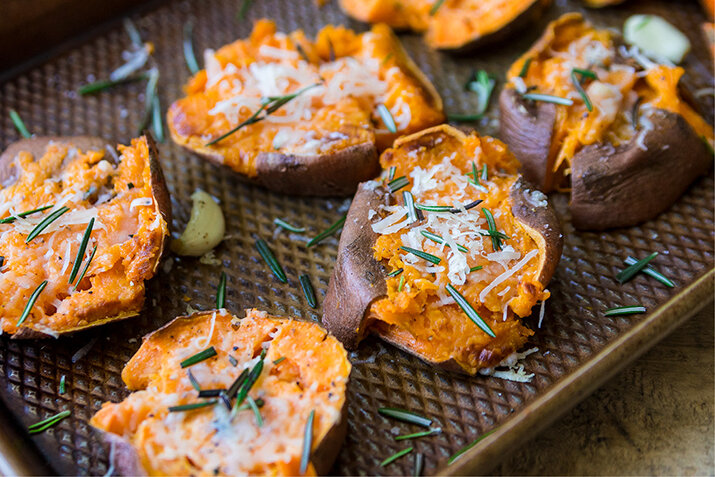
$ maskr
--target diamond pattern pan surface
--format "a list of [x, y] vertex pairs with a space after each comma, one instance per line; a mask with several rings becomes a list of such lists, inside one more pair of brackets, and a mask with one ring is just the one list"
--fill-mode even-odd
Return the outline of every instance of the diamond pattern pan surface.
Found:
[[[549, 287], [554, 296], [547, 302], [544, 322], [526, 348], [539, 348], [524, 361], [526, 370], [536, 376], [528, 384], [485, 377], [468, 378], [433, 369], [415, 358], [371, 338], [351, 357], [354, 367], [349, 394], [349, 434], [332, 472], [339, 474], [411, 474], [414, 459], [404, 458], [382, 469], [380, 461], [406, 446], [392, 437], [413, 429], [377, 415], [378, 406], [403, 407], [431, 417], [443, 430], [442, 434], [414, 441], [416, 449], [425, 455], [425, 473], [445, 472], [459, 474], [488, 471], [508, 449], [530, 437], [655, 342], [712, 297], [713, 241], [713, 174], [698, 180], [670, 210], [637, 227], [600, 233], [576, 232], [571, 225], [565, 196], [552, 197], [562, 217], [566, 239], [562, 261]], [[222, 266], [205, 265], [194, 259], [169, 256], [148, 286], [146, 310], [139, 317], [56, 340], [16, 341], [0, 336], [0, 419], [9, 430], [0, 437], [6, 467], [17, 472], [46, 461], [48, 473], [102, 475], [108, 470], [108, 452], [88, 425], [88, 419], [106, 400], [117, 401], [128, 395], [119, 373], [140, 344], [141, 336], [192, 308], [211, 308], [222, 269], [228, 274], [227, 308], [238, 314], [244, 307], [256, 307], [277, 314], [318, 321], [321, 312], [308, 307], [297, 277], [304, 272], [310, 275], [322, 304], [338, 243], [335, 237], [309, 250], [303, 242], [275, 229], [274, 217], [307, 225], [311, 237], [335, 221], [349, 207], [349, 200], [293, 198], [265, 192], [167, 142], [160, 146], [162, 163], [175, 210], [173, 230], [181, 230], [189, 217], [191, 192], [200, 187], [220, 199], [226, 217], [228, 237], [215, 251]], [[107, 78], [130, 43], [118, 19], [94, 34], [0, 83], [0, 144], [4, 147], [18, 138], [7, 112], [16, 109], [33, 133], [45, 135], [96, 135], [123, 143], [134, 136], [143, 112], [143, 83], [128, 84], [93, 96], [79, 97], [76, 88], [96, 78]], [[243, 21], [236, 17], [241, 4], [235, 0], [181, 0], [153, 2], [132, 16], [144, 39], [155, 43], [162, 106], [177, 98], [188, 75], [182, 53], [182, 25], [192, 19], [196, 51], [218, 47], [250, 32], [252, 20], [263, 17], [273, 18], [284, 32], [301, 27], [310, 35], [327, 23], [343, 24], [362, 31], [367, 27], [344, 16], [333, 1], [320, 9], [310, 0], [255, 0]], [[512, 41], [459, 58], [426, 49], [419, 35], [402, 34], [403, 43], [443, 96], [448, 113], [466, 113], [476, 109], [476, 97], [462, 87], [473, 69], [484, 69], [502, 79], [509, 64], [539, 36], [547, 21], [567, 11], [581, 11], [598, 26], [620, 27], [627, 16], [638, 11], [664, 15], [689, 36], [695, 49], [686, 62], [688, 85], [694, 90], [713, 86], [712, 66], [699, 29], [704, 17], [697, 2], [632, 1], [615, 8], [587, 11], [578, 1], [557, 0], [544, 20], [517, 34]], [[623, 286], [613, 279], [626, 255], [641, 257], [658, 250], [657, 267], [677, 284], [673, 290], [642, 274]], [[282, 286], [264, 265], [253, 244], [257, 237], [267, 239], [290, 279]], [[51, 430], [30, 438], [24, 430], [29, 424], [68, 408], [73, 414]], [[627, 304], [643, 304], [648, 314], [605, 318], [604, 309]], [[448, 456], [493, 428], [495, 432], [450, 467], [446, 467]], [[498, 128], [495, 100], [486, 118], [475, 127], [483, 134], [495, 134]], [[62, 375], [66, 375], [67, 393], [60, 395], [57, 389]], [[712, 96], [702, 97], [704, 110], [713, 111]], [[87, 354], [73, 363], [73, 354], [89, 344]], [[539, 309], [526, 323], [537, 329]]]

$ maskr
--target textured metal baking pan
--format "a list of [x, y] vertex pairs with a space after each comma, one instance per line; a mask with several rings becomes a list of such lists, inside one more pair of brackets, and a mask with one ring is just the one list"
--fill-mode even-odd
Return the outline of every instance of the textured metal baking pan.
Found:
[[[525, 360], [526, 370], [536, 375], [529, 384], [484, 377], [469, 378], [439, 371], [400, 351], [370, 338], [353, 357], [354, 367], [349, 395], [349, 434], [332, 472], [339, 474], [407, 474], [412, 472], [413, 458], [406, 458], [381, 469], [380, 460], [407, 446], [393, 440], [394, 433], [409, 428], [380, 417], [375, 411], [382, 406], [404, 407], [429, 416], [441, 425], [443, 434], [417, 440], [414, 447], [425, 455], [425, 473], [487, 473], [509, 450], [539, 431], [713, 298], [713, 176], [697, 181], [669, 211], [638, 227], [599, 233], [575, 232], [568, 217], [566, 196], [553, 197], [563, 220], [566, 239], [563, 259], [551, 284], [545, 319], [528, 346], [540, 349]], [[228, 238], [215, 250], [221, 266], [203, 265], [198, 260], [169, 258], [148, 286], [146, 310], [139, 317], [57, 340], [19, 342], [0, 336], [0, 426], [0, 471], [7, 473], [105, 474], [108, 453], [86, 422], [105, 400], [118, 401], [128, 394], [119, 375], [124, 364], [138, 348], [141, 336], [192, 307], [205, 309], [212, 306], [221, 269], [228, 273], [227, 307], [235, 313], [252, 306], [277, 314], [317, 320], [321, 312], [308, 307], [296, 277], [308, 272], [322, 302], [336, 253], [335, 238], [309, 250], [285, 233], [275, 233], [274, 217], [309, 226], [309, 237], [329, 226], [347, 208], [349, 200], [299, 199], [277, 195], [245, 183], [167, 142], [159, 149], [175, 212], [174, 229], [181, 229], [189, 216], [191, 193], [199, 187], [220, 198], [227, 220]], [[35, 63], [0, 83], [0, 144], [4, 147], [18, 138], [7, 113], [16, 108], [34, 134], [90, 134], [124, 142], [134, 136], [143, 111], [143, 84], [132, 84], [90, 97], [78, 97], [76, 89], [93, 78], [106, 78], [130, 43], [118, 19], [39, 64]], [[253, 18], [272, 17], [284, 31], [302, 28], [311, 35], [326, 23], [344, 24], [360, 30], [366, 27], [345, 17], [333, 2], [320, 9], [311, 1], [255, 0], [245, 21], [236, 18], [241, 3], [234, 0], [185, 0], [150, 3], [132, 16], [145, 39], [154, 42], [160, 73], [160, 97], [164, 108], [179, 95], [188, 74], [181, 51], [182, 25], [191, 18], [197, 51], [214, 48], [248, 34]], [[485, 69], [501, 78], [509, 63], [538, 37], [546, 21], [566, 11], [582, 11], [596, 25], [618, 27], [633, 12], [653, 12], [665, 16], [689, 36], [695, 48], [687, 60], [688, 84], [693, 90], [713, 86], [712, 65], [698, 28], [704, 19], [697, 2], [631, 1], [617, 8], [586, 11], [579, 2], [557, 0], [545, 20], [519, 33], [514, 40], [463, 58], [429, 51], [418, 35], [402, 35], [403, 43], [443, 95], [448, 112], [461, 113], [475, 109], [475, 98], [462, 88], [472, 69]], [[678, 284], [670, 289], [643, 275], [622, 286], [613, 279], [627, 255], [641, 257], [659, 250], [658, 268]], [[290, 276], [288, 285], [277, 283], [252, 245], [258, 236], [267, 240]], [[31, 438], [23, 431], [28, 425], [67, 408], [73, 415], [49, 431]], [[603, 317], [603, 309], [637, 303], [647, 306], [649, 313], [627, 317]], [[492, 428], [497, 430], [453, 465], [445, 468], [448, 456]], [[495, 104], [486, 120], [476, 126], [481, 133], [494, 134], [497, 128]], [[702, 106], [712, 120], [712, 97], [704, 97]], [[58, 395], [60, 376], [67, 375], [67, 393]], [[91, 343], [85, 356], [73, 363], [72, 356]], [[526, 320], [537, 329], [538, 316]]]

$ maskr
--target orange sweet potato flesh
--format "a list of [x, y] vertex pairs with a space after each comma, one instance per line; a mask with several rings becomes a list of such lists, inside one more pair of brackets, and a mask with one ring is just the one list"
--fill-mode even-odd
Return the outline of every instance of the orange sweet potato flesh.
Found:
[[[550, 24], [535, 45], [513, 64], [507, 75], [509, 83], [500, 95], [501, 136], [522, 163], [525, 177], [546, 191], [571, 189], [574, 224], [579, 228], [598, 229], [630, 225], [651, 218], [672, 204], [694, 179], [708, 170], [712, 161], [705, 143], [713, 144], [713, 128], [684, 100], [679, 91], [679, 81], [684, 72], [683, 68], [654, 64], [646, 71], [620, 47], [620, 39], [610, 30], [597, 30], [578, 14], [572, 13], [563, 16]], [[572, 67], [588, 70], [597, 75], [597, 79], [578, 76], [593, 107], [591, 112], [573, 84]], [[521, 96], [524, 90], [573, 100], [573, 105], [567, 106], [541, 101], [531, 101]], [[628, 214], [616, 212], [628, 209]]]
[[438, 7], [436, 0], [340, 0], [341, 7], [350, 16], [362, 21], [372, 23], [386, 23], [394, 28], [407, 29], [425, 33], [425, 40], [432, 48], [455, 51], [466, 51], [499, 41], [516, 32], [542, 15], [552, 0], [444, 0]]
[[[34, 338], [58, 335], [137, 315], [144, 304], [145, 283], [156, 271], [169, 230], [171, 207], [155, 148], [149, 136], [133, 139], [131, 145], [118, 147], [118, 155], [103, 139], [88, 137], [36, 137], [22, 140], [10, 146], [0, 157], [0, 219], [55, 203], [57, 208], [33, 214], [12, 223], [0, 224], [0, 256], [4, 257], [0, 272], [0, 315], [3, 332], [12, 334], [16, 338]], [[98, 249], [76, 290], [68, 281], [91, 215], [96, 219], [82, 263], [83, 268], [95, 244]], [[33, 227], [58, 208], [61, 203], [70, 210], [28, 243], [24, 242]], [[38, 296], [21, 326], [17, 324], [33, 292], [46, 279], [47, 285]]]
[[[519, 164], [503, 143], [493, 138], [468, 135], [448, 126], [439, 126], [398, 140], [381, 158], [381, 164], [386, 171], [395, 166], [394, 177], [407, 176], [412, 182], [397, 194], [390, 194], [382, 180], [362, 184], [351, 206], [341, 237], [337, 261], [325, 300], [323, 324], [351, 349], [365, 336], [372, 333], [433, 364], [474, 375], [481, 368], [494, 366], [521, 347], [533, 332], [522, 324], [520, 317], [528, 316], [536, 303], [549, 297], [546, 287], [558, 264], [563, 241], [558, 220], [543, 194], [534, 191], [516, 174]], [[424, 211], [424, 219], [395, 231], [381, 230], [377, 223], [392, 213], [401, 216], [404, 189], [412, 192], [417, 203], [451, 205], [458, 202], [465, 205], [475, 200], [484, 200], [478, 206], [458, 214], [440, 213], [441, 218], [430, 218], [434, 212]], [[456, 243], [468, 247], [466, 275], [460, 278], [452, 249], [421, 237], [423, 231], [455, 237]], [[450, 283], [461, 293], [494, 332], [492, 338], [467, 317], [462, 308], [449, 298], [445, 288]], [[403, 244], [437, 256], [444, 270], [424, 268], [432, 264], [409, 257], [400, 248]], [[482, 206], [494, 215], [497, 230], [508, 236], [496, 251], [490, 237]], [[479, 183], [487, 192], [467, 183], [473, 162], [478, 171], [487, 165], [488, 179]], [[468, 225], [454, 225], [457, 215]], [[404, 269], [398, 276], [387, 275], [399, 269]]]
[[[244, 177], [274, 191], [297, 195], [346, 195], [353, 192], [359, 182], [372, 178], [379, 172], [378, 152], [389, 146], [399, 134], [410, 133], [443, 122], [442, 101], [434, 88], [406, 54], [397, 38], [386, 25], [375, 26], [370, 32], [359, 34], [343, 27], [325, 26], [313, 42], [299, 30], [289, 34], [278, 33], [273, 22], [261, 19], [255, 25], [250, 37], [225, 46], [207, 57], [207, 68], [191, 78], [185, 88], [186, 96], [174, 102], [169, 110], [167, 119], [173, 140], [178, 144], [218, 164], [226, 165]], [[261, 97], [275, 97], [299, 91], [315, 84], [262, 121], [246, 125], [224, 139], [212, 145], [208, 144], [250, 118], [261, 107]], [[391, 112], [397, 132], [392, 134], [376, 108], [380, 102]]]
[[[223, 309], [177, 318], [162, 328], [146, 336], [140, 348], [123, 369], [122, 378], [132, 393], [120, 403], [105, 403], [90, 421], [115, 447], [115, 466], [121, 475], [299, 475], [304, 433], [308, 416], [314, 409], [312, 448], [308, 474], [327, 473], [343, 441], [346, 428], [346, 388], [351, 367], [343, 346], [317, 324], [275, 317], [256, 310], [248, 310], [245, 318], [239, 319]], [[202, 401], [189, 378], [189, 370], [202, 389], [227, 389], [244, 370], [253, 368], [265, 348], [266, 353], [262, 371], [247, 395], [264, 403], [260, 410], [263, 422], [259, 428], [252, 410], [241, 410], [233, 417], [223, 403], [184, 412], [169, 412], [167, 407]], [[179, 362], [211, 346], [215, 347], [216, 355], [183, 370]], [[229, 360], [230, 355], [237, 361], [236, 367]]]

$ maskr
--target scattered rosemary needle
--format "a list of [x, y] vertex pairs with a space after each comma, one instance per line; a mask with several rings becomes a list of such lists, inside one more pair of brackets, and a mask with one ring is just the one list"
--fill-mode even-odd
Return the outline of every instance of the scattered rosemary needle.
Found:
[[194, 376], [190, 369], [187, 372], [188, 378], [190, 383], [195, 390], [200, 392], [201, 390], [200, 384], [198, 382]]
[[152, 68], [148, 74], [148, 80], [146, 86], [144, 102], [145, 100], [145, 108], [143, 118], [138, 128], [138, 134], [142, 134], [143, 130], [148, 126], [152, 118], [154, 106], [154, 97], [156, 96], [159, 77], [159, 72], [157, 68]]
[[193, 23], [189, 21], [185, 23], [183, 30], [184, 37], [183, 38], [183, 51], [185, 60], [187, 67], [192, 74], [197, 74], [200, 70], [194, 51], [193, 42]]
[[33, 434], [42, 432], [50, 427], [54, 426], [62, 420], [68, 417], [72, 413], [68, 410], [65, 410], [36, 423], [29, 426], [28, 430], [30, 434]]
[[97, 251], [97, 245], [95, 244], [92, 252], [89, 257], [76, 282], [73, 289], [76, 290], [79, 285], [85, 276], [92, 261]]
[[400, 278], [398, 286], [398, 292], [402, 292], [404, 286], [405, 276], [406, 275], [400, 275]]
[[392, 455], [381, 462], [380, 465], [382, 467], [386, 466], [407, 454], [413, 451], [414, 447], [411, 447], [404, 449]]
[[156, 139], [160, 143], [164, 143], [165, 139], [163, 123], [163, 118], [161, 112], [160, 100], [158, 95], [154, 95], [152, 103], [152, 112], [151, 116], [152, 130]]
[[416, 454], [415, 455], [415, 462], [413, 472], [413, 477], [417, 477], [421, 476], [423, 470], [424, 464], [424, 456], [422, 453], [418, 453]]
[[41, 234], [41, 232], [62, 215], [68, 211], [69, 211], [69, 207], [63, 206], [50, 214], [35, 226], [25, 239], [25, 243], [28, 243]]
[[242, 404], [247, 397], [249, 392], [259, 377], [263, 369], [265, 354], [263, 352], [261, 358], [254, 366], [248, 374], [242, 385], [240, 387], [236, 395], [236, 400], [233, 407], [236, 408]]
[[212, 346], [195, 354], [184, 360], [180, 363], [181, 368], [185, 368], [196, 364], [207, 359], [217, 355], [216, 349]]
[[307, 301], [310, 307], [316, 308], [317, 304], [316, 296], [308, 275], [303, 273], [299, 278], [300, 283]]
[[304, 433], [303, 446], [300, 464], [299, 474], [303, 475], [306, 473], [310, 459], [310, 454], [312, 449], [313, 427], [314, 418], [315, 414], [314, 408], [310, 413], [306, 422]]
[[449, 120], [457, 122], [469, 122], [478, 120], [482, 118], [489, 107], [490, 99], [496, 83], [494, 79], [483, 69], [473, 73], [466, 85], [466, 90], [473, 92], [477, 95], [477, 110], [475, 114], [469, 115], [449, 115]]
[[383, 407], [378, 409], [378, 413], [384, 416], [390, 417], [401, 421], [429, 428], [432, 422], [432, 420], [407, 410], [396, 408]]
[[470, 269], [470, 273], [476, 271], [480, 270], [484, 267], [482, 266], [474, 266], [476, 267], [471, 267]]
[[426, 252], [409, 247], [403, 246], [398, 247], [402, 250], [412, 254], [436, 265], [440, 264], [441, 260], [440, 258]]
[[518, 76], [521, 78], [525, 78], [527, 76], [529, 68], [533, 59], [532, 57], [526, 59], [520, 72]]
[[256, 248], [263, 259], [268, 265], [271, 270], [278, 280], [282, 283], [287, 283], [287, 278], [285, 273], [282, 267], [277, 260], [271, 250], [263, 239], [257, 239], [255, 243]]
[[237, 15], [238, 19], [241, 20], [245, 19], [247, 13], [249, 9], [253, 2], [253, 0], [243, 0], [241, 7]]
[[220, 276], [219, 284], [217, 289], [216, 302], [216, 308], [221, 309], [225, 308], [226, 286], [226, 282], [227, 278], [226, 274], [223, 270]]
[[62, 375], [60, 379], [59, 388], [59, 394], [61, 395], [65, 394], [66, 390], [66, 376], [64, 375]]
[[408, 216], [407, 223], [412, 223], [418, 220], [414, 197], [411, 192], [407, 191], [403, 191], [403, 200], [408, 213], [407, 216]]
[[491, 238], [494, 251], [500, 251], [502, 248], [501, 239], [504, 237], [498, 232], [493, 214], [486, 208], [482, 208], [482, 211], [487, 221], [489, 234]]
[[388, 171], [388, 181], [392, 181], [394, 178], [394, 177], [396, 170], [396, 166], [391, 166]]
[[446, 287], [447, 291], [462, 309], [469, 318], [483, 331], [493, 338], [496, 336], [492, 330], [471, 305], [451, 284], [447, 284]]
[[9, 112], [10, 117], [15, 127], [21, 135], [25, 138], [30, 138], [32, 135], [28, 130], [25, 125], [19, 114], [16, 110], [12, 109]]
[[487, 164], [483, 164], [481, 172], [481, 177], [480, 177], [482, 181], [487, 181], [488, 179], [488, 169]]
[[394, 134], [397, 133], [397, 129], [396, 124], [394, 118], [388, 108], [383, 104], [378, 104], [376, 109], [389, 132]]
[[645, 307], [638, 305], [633, 306], [627, 306], [611, 308], [605, 311], [604, 314], [606, 316], [615, 316], [635, 314], [645, 313], [647, 311]]
[[[588, 111], [590, 112], [593, 111], [593, 106], [587, 94], [583, 88], [581, 81], [577, 76], [577, 74], [582, 74], [580, 75], [585, 76], [592, 77], [585, 74], [586, 70], [581, 70], [574, 68], [571, 73], [571, 78], [574, 86], [584, 102]], [[596, 75], [589, 71], [594, 77]]]
[[617, 281], [622, 284], [628, 281], [634, 277], [638, 273], [652, 260], [658, 255], [658, 252], [655, 252], [642, 259], [636, 262], [623, 270], [616, 275]]
[[247, 396], [246, 400], [253, 412], [255, 417], [257, 427], [262, 427], [263, 423], [263, 420], [258, 407], [255, 400], [251, 397]]
[[29, 215], [49, 209], [55, 206], [53, 205], [49, 205], [27, 211], [19, 213], [13, 216], [8, 217], [0, 220], [0, 224], [13, 223], [17, 217], [24, 218]]
[[[444, 239], [440, 236], [436, 234], [429, 232], [423, 229], [420, 233], [426, 238], [436, 243], [441, 244], [445, 244], [446, 246], [451, 248], [451, 245], [445, 243]], [[467, 248], [457, 243], [457, 249], [464, 253], [468, 253], [469, 251]]]
[[276, 365], [280, 363], [286, 359], [286, 357], [284, 356], [282, 356], [277, 359], [273, 361], [273, 365]]
[[458, 459], [465, 453], [475, 446], [481, 441], [493, 433], [497, 429], [493, 429], [479, 437], [458, 451], [449, 458], [446, 465], [450, 465]]
[[[649, 265], [648, 265], [641, 270], [644, 274], [648, 275], [669, 287], [675, 287], [675, 283], [656, 270], [656, 269]], [[637, 261], [634, 257], [629, 256], [623, 261], [627, 265], [634, 265]]]
[[401, 176], [388, 182], [388, 187], [391, 193], [395, 193], [402, 188], [410, 184], [409, 180], [405, 176]]
[[194, 403], [182, 405], [172, 406], [168, 408], [168, 412], [183, 412], [190, 411], [214, 405], [218, 403], [218, 399], [213, 399], [211, 400]]
[[393, 271], [388, 274], [389, 277], [394, 277], [399, 275], [403, 272], [403, 268], [400, 268]]
[[123, 25], [133, 45], [140, 48], [143, 44], [141, 37], [135, 25], [130, 18], [126, 17], [123, 21]]
[[69, 284], [73, 283], [79, 272], [81, 264], [84, 258], [84, 257], [91, 233], [93, 229], [95, 219], [96, 218], [92, 217], [89, 222], [87, 226], [80, 244], [69, 278]]
[[285, 221], [279, 218], [275, 218], [273, 222], [276, 225], [284, 229], [294, 233], [303, 233], [307, 230], [303, 227], [299, 227], [292, 225]]
[[229, 354], [228, 357], [228, 359], [230, 363], [233, 367], [236, 367], [238, 363], [238, 362], [236, 359], [236, 358]]
[[34, 291], [30, 297], [25, 307], [21, 316], [16, 325], [19, 327], [26, 319], [29, 315], [38, 297], [42, 291], [47, 285], [49, 281], [44, 280]]
[[546, 94], [534, 93], [526, 93], [521, 96], [525, 99], [535, 101], [548, 102], [556, 104], [569, 106], [573, 105], [573, 100], [566, 98]]
[[446, 0], [436, 0], [430, 9], [429, 14], [430, 16], [434, 16], [437, 12], [444, 2]]
[[345, 214], [335, 222], [327, 229], [316, 236], [307, 243], [307, 247], [313, 246], [319, 243], [328, 237], [336, 233], [340, 229], [342, 228], [346, 220], [347, 214]]
[[441, 428], [432, 428], [428, 430], [410, 434], [396, 436], [393, 438], [397, 441], [423, 437], [441, 433]]
[[147, 73], [143, 72], [142, 73], [117, 80], [101, 80], [84, 85], [77, 89], [79, 94], [84, 96], [100, 92], [122, 84], [125, 84], [140, 81], [148, 78]]

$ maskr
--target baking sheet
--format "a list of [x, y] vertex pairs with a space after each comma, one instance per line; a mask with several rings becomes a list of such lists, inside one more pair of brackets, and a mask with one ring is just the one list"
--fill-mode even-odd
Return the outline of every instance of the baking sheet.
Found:
[[[526, 348], [540, 348], [525, 360], [526, 371], [536, 374], [529, 384], [483, 377], [469, 378], [435, 370], [411, 356], [370, 338], [351, 356], [354, 366], [349, 394], [349, 434], [332, 472], [340, 474], [408, 474], [412, 472], [413, 455], [381, 469], [379, 461], [410, 444], [395, 442], [392, 435], [414, 429], [376, 415], [380, 406], [403, 407], [433, 418], [444, 433], [414, 441], [415, 451], [425, 453], [425, 473], [436, 473], [455, 451], [491, 429], [499, 429], [448, 471], [461, 472], [488, 471], [510, 445], [533, 435], [537, 428], [578, 402], [596, 384], [647, 347], [712, 294], [713, 242], [713, 174], [698, 181], [672, 209], [642, 226], [603, 233], [575, 232], [568, 217], [566, 196], [552, 197], [564, 223], [566, 239], [562, 261], [549, 287], [554, 296], [547, 302], [544, 322]], [[45, 459], [52, 471], [64, 474], [105, 474], [109, 450], [99, 443], [87, 422], [105, 400], [118, 401], [128, 394], [120, 378], [121, 369], [138, 347], [142, 336], [192, 307], [202, 309], [212, 308], [221, 270], [228, 274], [227, 308], [236, 313], [254, 306], [276, 314], [318, 320], [321, 313], [308, 307], [296, 277], [308, 272], [322, 304], [338, 243], [334, 238], [312, 249], [273, 226], [275, 216], [308, 226], [308, 238], [331, 225], [347, 208], [350, 201], [283, 197], [243, 183], [224, 170], [211, 165], [167, 142], [160, 146], [161, 160], [174, 205], [174, 230], [182, 230], [190, 211], [190, 194], [199, 187], [220, 198], [227, 222], [227, 238], [215, 251], [223, 266], [204, 265], [195, 259], [170, 257], [148, 285], [146, 310], [138, 317], [57, 340], [19, 342], [0, 336], [0, 394], [6, 415], [21, 428], [62, 410], [72, 409], [72, 417], [21, 445], [1, 435], [2, 449], [23, 448], [25, 455], [9, 467], [17, 472]], [[143, 113], [143, 83], [132, 84], [90, 97], [79, 97], [74, 91], [90, 80], [104, 78], [121, 62], [121, 51], [130, 45], [119, 20], [87, 41], [0, 83], [0, 145], [5, 146], [19, 138], [8, 117], [9, 108], [17, 110], [33, 133], [60, 135], [92, 134], [126, 143], [134, 135]], [[241, 4], [235, 0], [186, 0], [154, 2], [133, 18], [145, 40], [155, 43], [162, 108], [178, 97], [188, 75], [181, 49], [183, 24], [192, 19], [196, 52], [218, 47], [250, 32], [252, 20], [263, 17], [273, 18], [283, 32], [303, 27], [310, 36], [327, 23], [343, 24], [362, 31], [367, 27], [344, 16], [333, 2], [319, 10], [312, 1], [255, 0], [244, 21], [236, 17]], [[507, 66], [538, 37], [547, 20], [567, 11], [581, 11], [598, 26], [620, 27], [627, 16], [637, 11], [663, 14], [689, 36], [695, 50], [687, 59], [688, 85], [694, 90], [712, 86], [712, 66], [699, 29], [703, 16], [697, 2], [633, 1], [612, 9], [586, 10], [576, 1], [557, 1], [544, 20], [520, 33], [509, 43], [491, 47], [462, 58], [429, 51], [417, 35], [403, 34], [403, 44], [439, 89], [449, 113], [466, 113], [476, 109], [476, 97], [462, 89], [472, 69], [484, 69], [502, 79]], [[672, 290], [643, 275], [622, 286], [613, 279], [626, 255], [641, 257], [658, 250], [657, 267], [679, 285]], [[252, 245], [257, 237], [267, 240], [290, 278], [286, 286], [276, 281]], [[603, 317], [603, 309], [626, 304], [642, 304], [650, 310], [645, 316]], [[495, 100], [486, 119], [476, 126], [481, 133], [494, 134], [498, 128]], [[94, 343], [85, 356], [73, 363], [72, 356], [89, 343]], [[712, 121], [712, 97], [704, 97], [701, 104]], [[67, 394], [57, 394], [61, 375], [67, 376]], [[539, 308], [527, 322], [536, 329]], [[26, 456], [37, 451], [33, 463]]]

